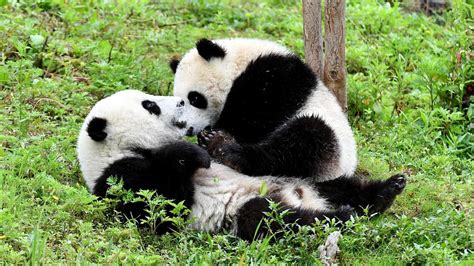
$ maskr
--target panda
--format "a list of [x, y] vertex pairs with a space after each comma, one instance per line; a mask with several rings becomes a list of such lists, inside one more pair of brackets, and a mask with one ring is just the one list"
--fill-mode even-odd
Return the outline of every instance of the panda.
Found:
[[[207, 151], [195, 144], [187, 142], [182, 139], [186, 135], [188, 121], [182, 119], [187, 107], [181, 98], [155, 96], [134, 90], [124, 90], [98, 101], [85, 119], [80, 131], [77, 144], [77, 153], [83, 178], [89, 190], [100, 198], [109, 196], [107, 178], [116, 177], [122, 180], [124, 188], [133, 192], [145, 189], [153, 191], [177, 202], [182, 202], [191, 211], [189, 217], [192, 228], [212, 233], [225, 231], [251, 242], [255, 236], [262, 236], [287, 228], [273, 220], [260, 226], [262, 220], [270, 210], [270, 201], [278, 203], [278, 211], [285, 212], [283, 219], [289, 228], [297, 229], [299, 225], [311, 225], [317, 219], [333, 218], [342, 221], [349, 219], [351, 215], [364, 213], [362, 207], [369, 207], [370, 213], [380, 213], [386, 210], [403, 190], [406, 183], [405, 176], [397, 175], [383, 181], [371, 181], [354, 178], [332, 180], [314, 184], [306, 180], [270, 176], [252, 177], [238, 172], [231, 168], [213, 161]], [[142, 203], [122, 203], [118, 210], [138, 219], [145, 217], [146, 206]], [[169, 221], [158, 221], [157, 233], [163, 233], [175, 229]]]
[[[174, 85], [174, 95], [183, 98], [190, 107], [186, 116], [189, 123], [189, 135], [198, 134], [199, 144], [208, 150], [214, 159], [229, 166], [238, 171], [251, 176], [268, 175], [304, 177], [312, 177], [315, 182], [334, 179], [343, 176], [353, 176], [357, 163], [356, 144], [346, 116], [337, 101], [335, 97], [300, 58], [283, 46], [266, 40], [237, 38], [217, 40], [200, 39], [195, 47], [185, 54], [182, 60], [174, 59], [170, 60], [170, 67], [175, 74]], [[211, 127], [216, 130], [202, 130]]]

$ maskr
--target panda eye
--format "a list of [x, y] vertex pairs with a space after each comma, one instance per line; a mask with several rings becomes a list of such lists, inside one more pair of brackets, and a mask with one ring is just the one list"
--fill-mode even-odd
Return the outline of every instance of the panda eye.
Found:
[[188, 95], [188, 99], [191, 105], [197, 108], [202, 109], [206, 109], [208, 104], [206, 98], [200, 93], [195, 91], [191, 91]]
[[142, 103], [143, 108], [150, 112], [150, 114], [154, 114], [158, 116], [159, 115], [161, 114], [161, 111], [159, 107], [155, 102], [147, 100], [143, 100]]

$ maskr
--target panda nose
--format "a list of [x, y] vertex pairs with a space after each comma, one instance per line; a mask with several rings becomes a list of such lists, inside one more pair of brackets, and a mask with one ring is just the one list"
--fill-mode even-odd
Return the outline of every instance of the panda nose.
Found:
[[177, 107], [183, 107], [185, 104], [184, 100], [182, 100], [177, 103]]

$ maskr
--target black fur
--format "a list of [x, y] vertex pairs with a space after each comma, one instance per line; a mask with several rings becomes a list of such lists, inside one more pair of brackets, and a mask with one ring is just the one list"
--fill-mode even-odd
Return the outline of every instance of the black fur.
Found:
[[188, 99], [191, 105], [197, 108], [202, 109], [206, 109], [208, 105], [207, 99], [200, 93], [196, 91], [192, 91], [188, 93]]
[[[347, 179], [343, 177], [313, 185], [319, 196], [324, 197], [334, 210], [324, 211], [319, 211], [288, 207], [280, 203], [280, 211], [289, 211], [283, 218], [283, 225], [270, 218], [268, 223], [261, 223], [262, 220], [270, 210], [268, 199], [259, 197], [251, 200], [239, 208], [237, 218], [237, 236], [249, 241], [253, 240], [255, 236], [260, 237], [272, 233], [276, 237], [280, 236], [283, 229], [297, 230], [299, 225], [312, 225], [316, 219], [334, 218], [341, 221], [347, 221], [354, 212], [362, 214], [365, 207], [369, 207], [369, 213], [380, 213], [386, 210], [393, 202], [396, 196], [402, 192], [406, 184], [406, 178], [401, 175], [396, 175], [384, 181], [370, 181], [355, 179]], [[106, 169], [96, 183], [93, 193], [101, 197], [106, 197], [108, 188], [107, 179], [113, 175], [123, 180], [124, 188], [136, 192], [142, 189], [151, 190], [177, 202], [183, 201], [186, 207], [191, 208], [194, 202], [194, 187], [192, 178], [197, 168], [210, 168], [210, 158], [207, 152], [196, 145], [185, 142], [175, 142], [158, 149], [148, 149], [136, 148], [132, 150], [136, 155], [124, 158], [115, 162]], [[147, 207], [145, 203], [124, 203], [118, 206], [118, 210], [122, 212], [128, 217], [134, 217], [139, 219], [145, 217]], [[176, 228], [171, 222], [159, 221], [156, 233], [164, 233]], [[269, 197], [276, 202], [281, 202], [281, 198]], [[167, 215], [172, 216], [171, 209], [167, 209]]]
[[155, 102], [147, 100], [143, 100], [142, 103], [143, 108], [147, 110], [150, 114], [155, 114], [153, 115], [159, 116], [161, 114], [161, 110], [159, 106]]
[[[297, 225], [301, 226], [314, 224], [315, 219], [321, 220], [334, 218], [343, 222], [349, 220], [353, 210], [351, 207], [345, 206], [332, 211], [319, 211], [288, 207], [284, 206], [279, 206], [279, 212], [288, 211], [283, 217], [283, 224], [279, 224], [271, 218], [269, 219], [269, 223], [265, 223], [262, 219], [265, 217], [265, 213], [269, 213], [271, 211], [269, 202], [267, 198], [258, 197], [247, 202], [238, 210], [237, 225], [237, 236], [248, 241], [263, 237], [271, 233], [277, 238], [279, 235], [279, 231], [283, 229], [282, 226], [289, 225]], [[296, 231], [297, 227], [290, 227], [292, 229]]]
[[212, 136], [200, 136], [200, 144], [208, 149], [212, 156], [221, 162], [237, 170], [249, 175], [282, 175], [299, 177], [322, 176], [331, 166], [331, 160], [336, 162], [337, 144], [334, 133], [331, 128], [318, 117], [295, 117], [299, 109], [303, 107], [310, 95], [317, 87], [318, 80], [310, 68], [295, 55], [268, 54], [260, 57], [251, 62], [242, 74], [236, 78], [231, 88], [219, 118], [213, 128], [221, 130], [236, 140], [232, 142], [225, 142], [217, 140], [213, 140]]
[[226, 52], [222, 47], [215, 43], [210, 40], [204, 38], [200, 40], [196, 43], [196, 47], [199, 54], [202, 57], [207, 61], [208, 61], [212, 58], [221, 58], [225, 57], [226, 53]]
[[[283, 206], [279, 206], [279, 212], [287, 210], [289, 211], [283, 218], [283, 225], [278, 223], [270, 218], [267, 224], [262, 219], [266, 217], [265, 213], [269, 213], [271, 211], [268, 199], [260, 197], [252, 199], [244, 204], [238, 211], [237, 224], [237, 235], [246, 240], [251, 241], [255, 238], [261, 238], [273, 232], [276, 238], [284, 225], [293, 225], [289, 228], [295, 230], [294, 225], [312, 225], [316, 219], [334, 218], [343, 222], [349, 220], [351, 215], [356, 213], [360, 215], [364, 215], [364, 208], [369, 207], [369, 214], [381, 213], [391, 206], [396, 196], [402, 192], [406, 184], [406, 178], [402, 175], [395, 175], [384, 181], [370, 181], [353, 178], [349, 179], [342, 177], [334, 180], [313, 184], [320, 197], [326, 198], [327, 202], [335, 209], [328, 211], [319, 211]], [[273, 201], [279, 202], [278, 198]]]
[[396, 196], [402, 192], [406, 185], [406, 176], [400, 174], [392, 176], [388, 179], [383, 181], [375, 180], [364, 180], [353, 177], [350, 178], [342, 177], [332, 180], [314, 184], [320, 196], [327, 199], [330, 203], [336, 206], [349, 205], [355, 208], [355, 209], [358, 214], [363, 214], [363, 209], [368, 207], [370, 214], [383, 212], [391, 206]]
[[258, 58], [251, 62], [243, 73], [236, 78], [226, 100], [223, 110], [215, 126], [216, 128], [223, 129], [236, 138], [237, 142], [255, 143], [264, 139], [278, 127], [296, 114], [297, 110], [302, 107], [317, 84], [317, 80], [311, 69], [295, 55], [287, 55], [269, 54]]
[[[195, 145], [185, 142], [175, 142], [156, 150], [134, 149], [138, 156], [124, 158], [115, 162], [106, 169], [97, 181], [93, 190], [94, 194], [102, 197], [106, 197], [108, 188], [107, 179], [112, 176], [118, 177], [123, 180], [124, 188], [137, 192], [141, 189], [155, 191], [159, 194], [164, 196], [177, 202], [183, 201], [186, 207], [191, 208], [193, 201], [194, 186], [191, 179], [197, 168], [210, 168], [210, 158], [207, 152]], [[122, 206], [121, 210], [127, 215], [138, 218], [145, 216], [145, 207], [143, 203], [130, 203]], [[163, 224], [162, 230], [166, 232], [170, 224]]]
[[326, 125], [324, 121], [317, 117], [302, 116], [291, 120], [273, 132], [264, 140], [256, 144], [239, 144], [230, 137], [221, 132], [217, 133], [210, 131], [204, 131], [198, 135], [198, 140], [201, 146], [206, 147], [213, 158], [245, 174], [254, 176], [263, 175], [288, 176], [299, 177], [322, 176], [328, 171], [332, 161], [336, 162], [337, 151], [335, 135], [331, 128]]
[[107, 124], [107, 120], [106, 119], [94, 117], [89, 123], [87, 127], [87, 131], [89, 136], [95, 141], [100, 141], [104, 140], [107, 136], [107, 133], [103, 130], [105, 130]]
[[176, 58], [172, 58], [171, 60], [170, 58], [169, 65], [173, 73], [175, 74], [178, 66], [180, 62], [180, 60]]

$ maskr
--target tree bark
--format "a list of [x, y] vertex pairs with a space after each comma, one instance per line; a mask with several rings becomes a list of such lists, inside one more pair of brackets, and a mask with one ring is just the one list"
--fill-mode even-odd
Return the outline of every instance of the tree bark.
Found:
[[304, 45], [306, 62], [320, 79], [323, 77], [323, 45], [321, 17], [321, 0], [303, 0], [303, 13]]
[[345, 62], [345, 0], [326, 0], [325, 9], [325, 52], [323, 76], [323, 81], [334, 93], [344, 111], [347, 111], [346, 73]]

